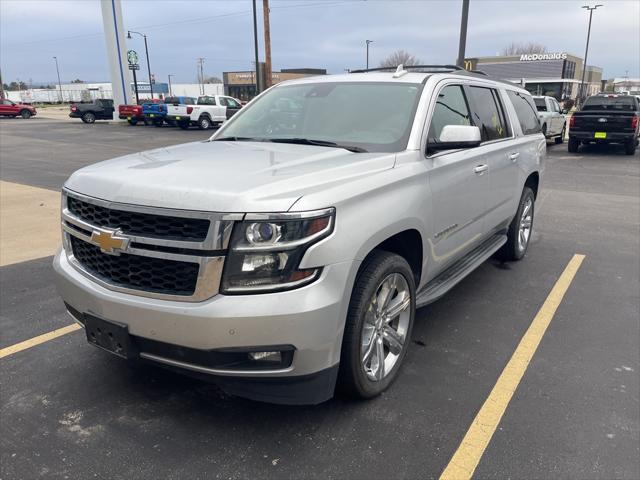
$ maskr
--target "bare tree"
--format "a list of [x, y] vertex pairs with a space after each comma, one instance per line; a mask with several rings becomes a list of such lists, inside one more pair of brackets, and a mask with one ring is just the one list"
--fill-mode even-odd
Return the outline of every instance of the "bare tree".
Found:
[[518, 55], [525, 54], [539, 54], [548, 52], [548, 48], [544, 45], [539, 43], [533, 42], [522, 43], [516, 42], [512, 42], [501, 50], [501, 55], [506, 56]]
[[380, 67], [395, 67], [401, 64], [405, 66], [414, 65], [419, 65], [420, 61], [417, 57], [411, 54], [404, 50], [398, 50], [393, 53], [380, 62]]
[[223, 82], [219, 77], [213, 76], [208, 76], [210, 77], [205, 77], [204, 82], [206, 84], [214, 84], [223, 83]]

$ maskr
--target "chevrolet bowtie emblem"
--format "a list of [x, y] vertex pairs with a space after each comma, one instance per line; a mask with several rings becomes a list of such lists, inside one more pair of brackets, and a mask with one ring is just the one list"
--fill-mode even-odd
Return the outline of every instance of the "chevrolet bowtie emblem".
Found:
[[127, 248], [129, 241], [127, 237], [118, 236], [121, 232], [113, 230], [101, 229], [97, 229], [92, 231], [91, 241], [100, 247], [101, 251], [108, 254], [119, 255], [121, 251], [125, 250]]

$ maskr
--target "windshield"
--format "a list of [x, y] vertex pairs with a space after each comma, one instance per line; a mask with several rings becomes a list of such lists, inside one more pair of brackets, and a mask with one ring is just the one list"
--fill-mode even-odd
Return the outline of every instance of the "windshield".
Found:
[[237, 114], [232, 121], [219, 132], [218, 139], [250, 140], [298, 143], [302, 140], [336, 144], [335, 146], [349, 146], [368, 151], [393, 152], [405, 150], [422, 86], [418, 84], [381, 82], [332, 82], [328, 83], [313, 83], [276, 87]]
[[536, 104], [537, 111], [544, 112], [548, 111], [547, 110], [545, 99], [541, 98], [534, 98], [535, 106]]
[[592, 96], [587, 99], [583, 105], [582, 110], [619, 110], [634, 111], [636, 107], [635, 100], [633, 97], [627, 96], [619, 96], [615, 97], [603, 96]]

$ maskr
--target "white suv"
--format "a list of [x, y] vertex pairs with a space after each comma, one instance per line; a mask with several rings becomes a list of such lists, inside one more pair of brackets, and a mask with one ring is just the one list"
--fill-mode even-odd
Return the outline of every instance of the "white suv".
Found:
[[365, 399], [381, 393], [398, 375], [411, 340], [416, 308], [438, 299], [494, 253], [509, 261], [523, 259], [531, 238], [535, 203], [543, 177], [546, 144], [530, 94], [517, 86], [453, 68], [427, 66], [411, 72], [400, 67], [396, 70], [315, 77], [280, 83], [253, 100], [208, 140], [128, 155], [78, 170], [64, 185], [62, 218], [63, 248], [54, 259], [58, 288], [71, 315], [84, 326], [89, 342], [124, 358], [143, 360], [211, 378], [232, 394], [279, 403], [319, 403], [333, 396], [336, 386]]
[[555, 98], [548, 96], [534, 96], [533, 98], [538, 112], [538, 116], [541, 124], [542, 133], [548, 138], [554, 138], [556, 144], [563, 143], [566, 132], [566, 111], [562, 110], [559, 104]]

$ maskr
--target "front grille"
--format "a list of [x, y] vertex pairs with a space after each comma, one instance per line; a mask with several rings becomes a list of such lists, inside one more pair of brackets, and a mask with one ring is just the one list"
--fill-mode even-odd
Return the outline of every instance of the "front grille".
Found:
[[122, 287], [146, 291], [161, 294], [189, 296], [194, 294], [198, 277], [199, 265], [195, 263], [124, 254], [117, 256], [105, 254], [98, 247], [70, 235], [70, 241], [75, 259], [90, 273], [96, 277], [108, 283]]
[[202, 242], [206, 239], [210, 224], [209, 219], [193, 218], [186, 218], [142, 213], [108, 208], [67, 196], [67, 209], [74, 215], [82, 220], [95, 226], [112, 228], [121, 230], [125, 234], [170, 240]]

